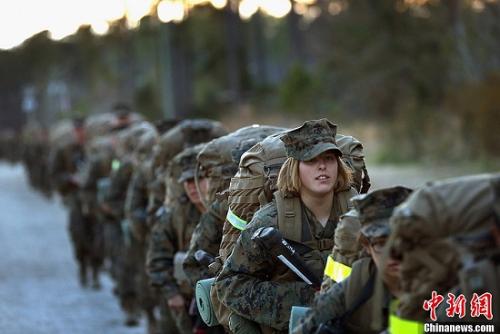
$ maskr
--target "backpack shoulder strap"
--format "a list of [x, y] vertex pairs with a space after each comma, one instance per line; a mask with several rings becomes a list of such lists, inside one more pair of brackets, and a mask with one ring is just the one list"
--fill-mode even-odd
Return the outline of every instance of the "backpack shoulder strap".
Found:
[[351, 201], [350, 200], [353, 196], [357, 195], [357, 191], [353, 188], [351, 188], [348, 190], [342, 191], [335, 194], [336, 198], [337, 197], [336, 201], [338, 205], [338, 209], [340, 210], [339, 215], [343, 214], [349, 211], [352, 207]]
[[284, 238], [298, 242], [301, 242], [302, 236], [302, 212], [300, 203], [300, 199], [297, 197], [285, 197], [281, 192], [277, 191], [274, 193], [274, 197], [278, 213], [278, 228], [282, 234]]

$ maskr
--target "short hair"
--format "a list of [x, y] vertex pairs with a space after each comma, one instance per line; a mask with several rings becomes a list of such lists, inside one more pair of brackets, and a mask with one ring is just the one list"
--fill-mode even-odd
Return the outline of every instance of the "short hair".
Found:
[[[300, 194], [301, 183], [299, 173], [299, 165], [300, 161], [289, 156], [282, 166], [278, 175], [277, 186], [278, 190], [284, 194], [284, 195], [299, 196]], [[352, 171], [337, 154], [336, 156], [338, 166], [337, 181], [334, 187], [334, 192], [337, 192], [349, 189], [353, 183]]]

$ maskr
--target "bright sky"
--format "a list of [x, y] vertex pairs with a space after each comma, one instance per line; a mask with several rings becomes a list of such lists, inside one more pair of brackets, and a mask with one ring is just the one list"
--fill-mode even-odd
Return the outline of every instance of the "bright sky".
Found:
[[[0, 49], [8, 49], [19, 45], [26, 39], [35, 34], [45, 30], [49, 30], [51, 38], [59, 40], [76, 32], [81, 25], [91, 25], [93, 33], [104, 34], [108, 31], [109, 23], [126, 16], [130, 28], [136, 27], [140, 19], [151, 12], [154, 7], [158, 2], [158, 17], [164, 22], [178, 22], [184, 19], [189, 9], [197, 5], [209, 3], [217, 9], [221, 9], [227, 4], [227, 0], [159, 0], [0, 0]], [[241, 0], [239, 7], [240, 16], [244, 19], [248, 19], [260, 9], [267, 14], [278, 18], [283, 17], [291, 11], [292, 5], [290, 0]], [[313, 4], [317, 0], [295, 0], [295, 3], [307, 5]]]

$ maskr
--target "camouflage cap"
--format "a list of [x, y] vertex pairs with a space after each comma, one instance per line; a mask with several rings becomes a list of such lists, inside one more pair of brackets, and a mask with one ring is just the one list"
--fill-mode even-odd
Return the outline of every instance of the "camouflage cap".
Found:
[[178, 182], [182, 183], [190, 179], [194, 179], [197, 163], [197, 157], [201, 150], [204, 148], [205, 144], [201, 144], [191, 147], [185, 149], [174, 158], [175, 162], [181, 166], [181, 174], [179, 178], [178, 177]]
[[390, 218], [394, 209], [399, 205], [405, 201], [412, 191], [411, 189], [401, 186], [397, 186], [395, 187], [380, 189], [367, 194], [364, 194], [353, 197], [352, 201], [359, 215], [359, 219], [362, 226], [361, 229], [361, 233], [368, 238], [373, 238], [387, 236], [390, 232], [389, 218]]
[[335, 150], [337, 155], [341, 156], [342, 152], [337, 145], [335, 139], [337, 126], [326, 119], [307, 121], [300, 127], [287, 131], [280, 139], [284, 142], [287, 155], [288, 156], [300, 161], [307, 161], [312, 159], [324, 152], [330, 150]]

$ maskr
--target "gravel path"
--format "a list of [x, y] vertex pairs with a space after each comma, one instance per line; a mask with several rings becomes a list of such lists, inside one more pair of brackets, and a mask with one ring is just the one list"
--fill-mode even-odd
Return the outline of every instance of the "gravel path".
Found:
[[23, 169], [19, 166], [12, 166], [0, 163], [0, 333], [15, 334], [39, 333], [56, 334], [60, 333], [85, 334], [117, 333], [132, 334], [145, 333], [144, 325], [138, 328], [127, 328], [122, 325], [122, 315], [117, 302], [111, 292], [112, 284], [106, 275], [102, 275], [103, 289], [99, 291], [81, 289], [77, 283], [76, 268], [73, 258], [66, 227], [66, 212], [59, 201], [45, 199], [29, 188], [25, 179]]

